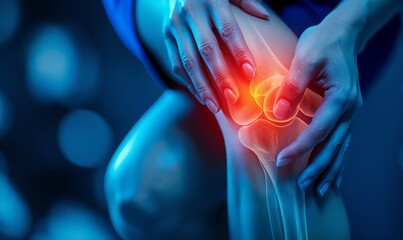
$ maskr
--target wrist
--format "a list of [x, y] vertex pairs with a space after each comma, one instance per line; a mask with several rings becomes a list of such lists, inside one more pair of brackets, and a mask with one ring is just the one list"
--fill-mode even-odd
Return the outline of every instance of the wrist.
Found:
[[367, 21], [368, 11], [368, 1], [343, 1], [340, 5], [335, 8], [320, 24], [325, 29], [330, 30], [334, 36], [340, 39], [346, 39], [354, 45], [355, 52], [358, 53], [362, 51], [363, 45], [361, 36], [363, 31], [365, 31], [365, 26]]

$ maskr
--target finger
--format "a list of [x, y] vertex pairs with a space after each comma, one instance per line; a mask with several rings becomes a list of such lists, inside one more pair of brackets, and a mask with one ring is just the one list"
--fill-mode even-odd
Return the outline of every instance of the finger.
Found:
[[345, 107], [341, 100], [339, 100], [339, 96], [331, 96], [324, 100], [323, 104], [319, 107], [314, 116], [310, 124], [306, 128], [298, 137], [294, 142], [281, 151], [277, 157], [277, 166], [283, 166], [298, 158], [310, 150], [321, 142], [325, 139], [341, 117], [345, 111], [344, 109]]
[[228, 102], [233, 104], [238, 100], [239, 96], [239, 91], [236, 84], [231, 75], [228, 69], [227, 65], [217, 41], [216, 37], [212, 31], [210, 27], [205, 26], [210, 26], [208, 18], [198, 17], [200, 18], [195, 17], [187, 19], [192, 32], [198, 49], [200, 54], [205, 62], [212, 77], [220, 90]]
[[213, 21], [221, 37], [224, 41], [236, 62], [242, 71], [244, 75], [248, 80], [252, 80], [255, 76], [256, 68], [255, 63], [253, 59], [252, 54], [249, 49], [237, 22], [231, 10], [229, 2], [225, 1], [218, 1], [211, 9]]
[[270, 18], [270, 14], [262, 4], [260, 1], [252, 0], [231, 0], [232, 3], [236, 5], [242, 9], [246, 12], [254, 16], [264, 19], [268, 19]]
[[[338, 189], [340, 189], [342, 178], [342, 177], [344, 173], [345, 165], [345, 161], [343, 161], [339, 171], [335, 179], [335, 184]], [[340, 157], [344, 159], [346, 153], [349, 147], [351, 140], [351, 132], [347, 137], [345, 142], [340, 152]]]
[[318, 194], [323, 197], [326, 193], [330, 185], [334, 182], [337, 175], [339, 173], [344, 161], [344, 153], [345, 153], [343, 149], [344, 146], [350, 131], [351, 131], [351, 127], [350, 127], [347, 134], [346, 135], [343, 143], [341, 143], [340, 149], [337, 153], [333, 158], [330, 163], [322, 173], [320, 179], [318, 180], [316, 185], [317, 187], [316, 189]]
[[175, 36], [177, 44], [182, 65], [191, 80], [196, 91], [199, 96], [209, 109], [213, 113], [217, 113], [220, 109], [219, 103], [216, 96], [214, 91], [208, 80], [209, 78], [205, 73], [202, 67], [201, 60], [197, 51], [193, 40], [191, 34], [186, 26], [182, 26], [184, 27], [177, 28], [173, 31], [173, 35]]
[[191, 93], [200, 103], [204, 104], [202, 100], [198, 94], [197, 93], [193, 85], [191, 80], [183, 67], [183, 66], [180, 60], [178, 48], [176, 41], [171, 32], [169, 31], [164, 34], [164, 40], [167, 51], [167, 52], [169, 59], [171, 59], [172, 63], [171, 70], [176, 74]]
[[297, 52], [292, 61], [290, 68], [281, 85], [277, 93], [276, 99], [273, 110], [273, 115], [278, 119], [284, 119], [292, 115], [297, 109], [299, 102], [300, 102], [309, 83], [312, 79], [314, 75], [316, 67], [314, 64], [309, 64], [305, 56]]
[[[341, 147], [345, 140], [351, 125], [351, 119], [342, 119], [342, 120], [329, 137], [318, 150], [312, 161], [300, 175], [298, 179], [298, 183], [301, 189], [304, 190], [312, 184], [319, 176], [329, 165], [334, 158], [340, 151]], [[326, 192], [326, 187], [329, 187], [330, 183], [323, 187], [322, 192]], [[336, 171], [334, 175], [337, 173]]]

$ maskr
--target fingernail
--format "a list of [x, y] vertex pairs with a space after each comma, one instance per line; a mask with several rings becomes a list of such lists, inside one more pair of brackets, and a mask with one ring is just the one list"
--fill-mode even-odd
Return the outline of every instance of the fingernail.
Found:
[[257, 7], [260, 12], [266, 16], [264, 16], [267, 20], [270, 16], [270, 15], [268, 11], [266, 11], [268, 10], [264, 8], [261, 4], [257, 3]]
[[226, 98], [228, 102], [232, 104], [236, 103], [237, 99], [238, 101], [238, 96], [230, 89], [228, 88], [224, 90], [225, 100]]
[[305, 180], [301, 183], [299, 185], [301, 190], [303, 191], [308, 188], [311, 184], [312, 183], [312, 179], [307, 179]]
[[321, 186], [319, 192], [322, 198], [324, 196], [329, 187], [329, 183], [327, 182]]
[[289, 163], [289, 161], [290, 163], [292, 159], [290, 158], [278, 158], [277, 161], [276, 165], [278, 166], [276, 167], [280, 167], [285, 165]]
[[236, 103], [236, 102], [238, 98], [236, 94], [230, 89], [229, 90], [228, 88], [224, 90], [224, 93], [225, 97], [229, 103], [233, 104]]
[[216, 113], [218, 112], [218, 108], [216, 104], [212, 101], [210, 99], [207, 99], [206, 98], [205, 103], [208, 108], [212, 113]]
[[287, 100], [283, 99], [280, 99], [275, 106], [273, 110], [273, 114], [276, 118], [281, 120], [287, 117], [290, 109], [290, 104]]
[[252, 80], [255, 76], [255, 71], [252, 66], [252, 65], [248, 63], [244, 63], [242, 66], [242, 70], [245, 76], [248, 80]]
[[336, 186], [339, 190], [341, 185], [342, 179], [342, 177], [338, 177], [340, 178], [337, 178], [336, 182]]

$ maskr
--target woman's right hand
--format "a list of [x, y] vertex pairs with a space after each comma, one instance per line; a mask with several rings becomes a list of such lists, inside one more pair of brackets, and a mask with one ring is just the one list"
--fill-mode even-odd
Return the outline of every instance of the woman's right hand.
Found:
[[261, 18], [267, 19], [269, 14], [259, 1], [250, 0], [170, 0], [169, 5], [169, 13], [165, 16], [163, 31], [168, 55], [172, 62], [172, 68], [174, 72], [180, 78], [182, 82], [197, 99], [208, 107], [211, 112], [215, 113], [220, 110], [219, 102], [209, 77], [211, 75], [221, 92], [229, 103], [235, 103], [239, 96], [239, 91], [236, 84], [232, 78], [231, 73], [227, 66], [219, 46], [214, 30], [215, 28], [225, 43], [235, 60], [247, 79], [252, 80], [255, 74], [256, 68], [251, 52], [248, 47], [230, 8], [231, 3], [236, 5], [248, 13]]

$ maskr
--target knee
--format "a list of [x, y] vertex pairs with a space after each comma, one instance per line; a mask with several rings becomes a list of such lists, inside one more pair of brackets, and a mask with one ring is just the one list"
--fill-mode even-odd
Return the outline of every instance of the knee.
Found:
[[133, 133], [122, 145], [117, 151], [108, 168], [105, 180], [105, 189], [110, 217], [116, 230], [123, 239], [157, 239], [162, 236], [164, 239], [183, 234], [184, 226], [189, 225], [190, 229], [197, 225], [197, 217], [191, 216], [188, 210], [193, 208], [196, 201], [201, 198], [201, 188], [200, 171], [190, 147], [173, 135], [169, 136], [170, 141], [166, 141], [168, 136], [164, 136], [160, 139], [154, 139], [148, 144], [143, 144], [149, 141], [143, 138], [140, 133]]

